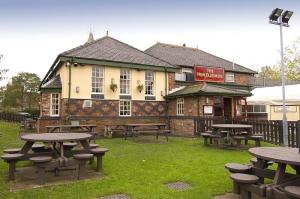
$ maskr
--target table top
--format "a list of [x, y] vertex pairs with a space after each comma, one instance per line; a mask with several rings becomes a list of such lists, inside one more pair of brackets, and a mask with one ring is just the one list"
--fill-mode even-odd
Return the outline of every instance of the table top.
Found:
[[31, 141], [35, 142], [39, 141], [44, 142], [56, 142], [71, 141], [75, 141], [86, 140], [92, 137], [93, 136], [87, 133], [38, 133], [36, 134], [30, 134], [21, 136], [21, 140], [27, 141]]
[[139, 124], [126, 124], [123, 126], [167, 126], [167, 124], [163, 123], [143, 123]]
[[291, 165], [300, 166], [300, 157], [299, 150], [298, 148], [282, 147], [253, 147], [255, 148], [250, 148], [249, 151], [250, 154], [256, 157], [264, 160], [273, 161], [277, 163], [282, 163]]
[[214, 125], [211, 125], [211, 127], [216, 128], [233, 129], [243, 129], [250, 128], [254, 127], [252, 125], [240, 124], [212, 124]]
[[78, 127], [96, 127], [96, 125], [94, 124], [86, 124], [84, 125], [58, 125], [46, 126], [46, 128], [64, 128], [75, 127], [73, 128]]

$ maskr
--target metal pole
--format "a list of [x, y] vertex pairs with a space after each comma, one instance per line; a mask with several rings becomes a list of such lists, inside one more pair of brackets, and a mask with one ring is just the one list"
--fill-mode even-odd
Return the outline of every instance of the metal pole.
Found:
[[282, 14], [279, 19], [280, 24], [280, 36], [281, 54], [281, 61], [282, 79], [282, 107], [283, 119], [282, 117], [283, 123], [283, 143], [286, 147], [288, 144], [288, 126], [286, 112], [286, 107], [285, 90], [285, 70], [284, 59], [284, 55], [283, 50], [284, 52], [283, 45], [283, 41], [282, 24]]

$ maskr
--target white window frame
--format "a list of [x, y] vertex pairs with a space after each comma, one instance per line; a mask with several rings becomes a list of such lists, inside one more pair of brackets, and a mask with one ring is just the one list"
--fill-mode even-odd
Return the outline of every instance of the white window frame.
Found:
[[[132, 116], [131, 115], [131, 111], [132, 105], [131, 100], [120, 100], [119, 103], [119, 116], [124, 117]], [[128, 105], [124, 105], [124, 103], [122, 106], [121, 102], [129, 102], [129, 109], [130, 110], [123, 110], [125, 109], [121, 110], [122, 107], [128, 106]], [[129, 114], [127, 115], [121, 115], [121, 111], [125, 112], [123, 111], [129, 111]]]
[[176, 114], [179, 115], [184, 115], [184, 98], [177, 98], [176, 109]]
[[[153, 71], [145, 71], [145, 96], [155, 96], [155, 72]], [[147, 80], [147, 73], [150, 74], [152, 74], [152, 80]], [[148, 85], [152, 88], [149, 90], [152, 90], [152, 94], [147, 94], [148, 89]], [[149, 75], [148, 77], [150, 77]], [[152, 86], [151, 84], [152, 82]]]
[[225, 82], [235, 82], [235, 74], [232, 72], [225, 72]]
[[[92, 81], [91, 85], [92, 89], [92, 94], [103, 94], [104, 92], [104, 67], [100, 66], [93, 66], [92, 69], [92, 76], [91, 81]], [[93, 86], [93, 84], [98, 84], [101, 86]], [[94, 89], [99, 89], [99, 91], [94, 91]], [[94, 71], [95, 70], [99, 70], [100, 71]], [[98, 72], [98, 76], [97, 73], [97, 72]], [[95, 82], [94, 80], [95, 77]]]
[[[129, 69], [121, 69], [120, 72], [120, 95], [130, 95], [131, 93], [131, 70]], [[122, 85], [123, 85], [122, 81], [126, 82], [125, 83], [125, 91], [127, 92], [123, 93], [121, 92], [122, 90]], [[125, 76], [121, 74], [125, 73], [124, 72], [128, 74], [128, 78], [126, 79], [122, 79], [121, 77]]]
[[[55, 117], [59, 116], [60, 114], [60, 94], [58, 93], [51, 93], [50, 96], [50, 116]], [[57, 95], [57, 105], [56, 102], [54, 105], [53, 103], [54, 95]], [[58, 107], [54, 109], [57, 110], [57, 113], [53, 114], [54, 108], [53, 110], [53, 106], [57, 106]]]
[[[250, 113], [267, 113], [267, 109], [266, 105], [250, 105], [252, 104], [248, 105], [248, 107], [251, 106], [252, 108], [252, 110], [247, 112]], [[255, 110], [255, 106], [259, 106], [260, 107], [260, 111], [256, 112], [258, 111], [253, 111]], [[265, 111], [261, 111], [261, 106], [264, 106], [265, 107]]]

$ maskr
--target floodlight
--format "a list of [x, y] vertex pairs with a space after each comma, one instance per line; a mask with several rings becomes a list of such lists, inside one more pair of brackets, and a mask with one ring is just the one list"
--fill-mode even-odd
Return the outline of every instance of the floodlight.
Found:
[[283, 11], [282, 9], [277, 8], [275, 9], [274, 9], [269, 17], [269, 20], [272, 21], [277, 21], [278, 19], [281, 15]]
[[282, 17], [282, 23], [288, 24], [288, 22], [293, 14], [293, 12], [291, 11], [286, 10], [283, 14]]

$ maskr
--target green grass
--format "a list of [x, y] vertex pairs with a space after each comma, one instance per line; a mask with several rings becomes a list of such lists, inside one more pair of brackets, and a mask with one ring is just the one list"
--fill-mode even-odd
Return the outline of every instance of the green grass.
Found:
[[[153, 136], [148, 137], [130, 138], [126, 141], [120, 138], [116, 139], [104, 139], [96, 141], [102, 146], [111, 149], [104, 158], [104, 178], [80, 181], [70, 184], [53, 186], [46, 188], [33, 189], [14, 192], [9, 192], [9, 184], [6, 179], [7, 172], [8, 168], [6, 163], [0, 160], [0, 198], [32, 198], [37, 199], [52, 198], [71, 199], [84, 198], [95, 198], [109, 194], [120, 193], [124, 193], [135, 199], [173, 199], [177, 198], [192, 199], [204, 199], [211, 198], [216, 195], [231, 191], [232, 185], [229, 174], [224, 168], [224, 164], [231, 162], [249, 163], [251, 157], [246, 150], [229, 150], [219, 149], [212, 147], [204, 147], [202, 139], [196, 138], [183, 138], [171, 137], [168, 144], [162, 136], [158, 143]], [[3, 135], [0, 138], [0, 147], [1, 155], [4, 148], [20, 147], [24, 143], [18, 139], [18, 125], [9, 123], [0, 122], [0, 133]], [[184, 181], [192, 184], [193, 188], [185, 191], [172, 191], [163, 184], [174, 181]], [[149, 143], [138, 142], [142, 139], [146, 139]]]

